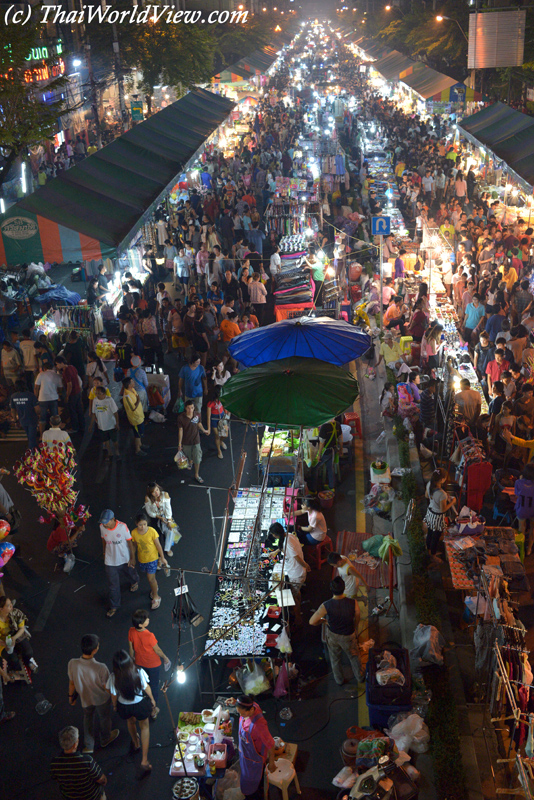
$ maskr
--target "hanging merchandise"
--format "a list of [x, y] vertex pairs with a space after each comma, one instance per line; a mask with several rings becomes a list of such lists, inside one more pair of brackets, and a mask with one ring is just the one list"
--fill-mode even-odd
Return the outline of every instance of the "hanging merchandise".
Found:
[[51, 448], [42, 443], [36, 449], [27, 451], [23, 459], [15, 464], [14, 473], [19, 483], [26, 486], [39, 504], [43, 509], [55, 515], [64, 515], [75, 501], [77, 492], [73, 489], [75, 479], [74, 474], [77, 468], [76, 453], [72, 445], [68, 443], [58, 442]]

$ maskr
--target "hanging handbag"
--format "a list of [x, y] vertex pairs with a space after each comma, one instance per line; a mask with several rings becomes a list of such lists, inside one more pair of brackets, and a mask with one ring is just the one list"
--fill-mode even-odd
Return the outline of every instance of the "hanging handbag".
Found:
[[229, 434], [229, 428], [228, 421], [224, 418], [220, 418], [217, 424], [217, 428], [219, 436], [223, 438], [227, 438]]

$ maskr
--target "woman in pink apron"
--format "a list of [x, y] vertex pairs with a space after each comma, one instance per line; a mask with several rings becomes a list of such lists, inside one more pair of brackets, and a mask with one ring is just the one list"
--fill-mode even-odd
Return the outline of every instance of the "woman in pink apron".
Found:
[[240, 784], [241, 792], [248, 798], [262, 797], [261, 785], [265, 765], [268, 761], [268, 768], [271, 773], [275, 770], [275, 760], [274, 756], [275, 746], [273, 738], [269, 732], [267, 723], [257, 703], [249, 695], [242, 695], [237, 702], [237, 710], [239, 714], [239, 751], [241, 775]]

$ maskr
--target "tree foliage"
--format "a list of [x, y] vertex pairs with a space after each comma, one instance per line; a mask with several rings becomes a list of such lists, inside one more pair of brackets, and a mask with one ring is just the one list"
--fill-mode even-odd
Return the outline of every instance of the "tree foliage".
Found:
[[[68, 79], [64, 77], [55, 78], [48, 82], [45, 88], [36, 82], [27, 57], [33, 49], [42, 46], [38, 24], [25, 25], [13, 24], [0, 26], [0, 145], [4, 158], [0, 171], [0, 186], [6, 179], [9, 171], [15, 160], [30, 147], [54, 136], [58, 117], [65, 111], [64, 99], [59, 99], [46, 102], [42, 100], [43, 91], [55, 94], [67, 84]], [[54, 58], [42, 59], [39, 66], [52, 68], [55, 63]]]

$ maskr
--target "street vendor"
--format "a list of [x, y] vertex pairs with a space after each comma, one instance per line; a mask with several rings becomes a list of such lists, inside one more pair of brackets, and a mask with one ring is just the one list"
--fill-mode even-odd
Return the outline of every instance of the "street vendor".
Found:
[[240, 784], [241, 792], [248, 798], [259, 800], [263, 797], [262, 780], [266, 764], [270, 772], [275, 772], [275, 742], [268, 729], [267, 723], [260, 708], [250, 695], [241, 695], [238, 700], [236, 706], [239, 716], [239, 736]]

